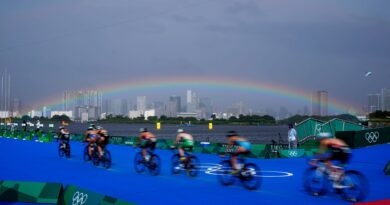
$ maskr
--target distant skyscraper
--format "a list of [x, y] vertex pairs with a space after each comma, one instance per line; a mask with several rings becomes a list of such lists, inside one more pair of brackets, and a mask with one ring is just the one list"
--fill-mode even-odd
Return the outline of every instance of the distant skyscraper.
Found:
[[1, 77], [1, 84], [0, 101], [0, 111], [11, 111], [11, 77], [9, 73], [8, 73], [6, 69], [2, 74]]
[[179, 96], [171, 96], [169, 99], [168, 105], [167, 108], [167, 116], [170, 117], [176, 117], [178, 112], [182, 111], [181, 110], [181, 97]]
[[204, 118], [206, 119], [210, 118], [213, 112], [214, 112], [212, 100], [209, 98], [200, 98], [200, 105], [199, 103], [200, 108], [204, 109], [205, 113], [205, 114]]
[[191, 90], [187, 90], [187, 112], [193, 113], [197, 112], [198, 104], [198, 99], [196, 93]]
[[95, 116], [96, 117], [100, 115], [102, 110], [102, 93], [98, 91], [92, 90], [86, 90], [84, 91], [67, 91], [64, 93], [63, 104], [63, 109], [66, 111], [74, 111], [72, 112], [76, 114], [73, 116], [77, 119], [81, 118], [82, 113], [88, 113], [90, 112], [94, 114], [88, 116], [91, 120], [91, 116]]
[[105, 100], [105, 111], [108, 115], [109, 114], [116, 116], [128, 115], [127, 105], [127, 101], [124, 99], [112, 99], [108, 100]]
[[316, 92], [312, 94], [312, 115], [323, 116], [327, 116], [328, 114], [328, 92], [323, 90], [321, 91], [316, 91]]
[[155, 111], [155, 116], [160, 117], [162, 115], [166, 115], [166, 111], [165, 113], [166, 110], [165, 103], [161, 102], [154, 102], [153, 105], [152, 109], [156, 110]]
[[137, 111], [141, 111], [139, 112], [144, 113], [146, 109], [146, 96], [137, 96]]
[[369, 94], [368, 97], [368, 109], [367, 111], [371, 113], [377, 111], [375, 110], [380, 110], [382, 109], [381, 102], [381, 94]]
[[381, 95], [382, 99], [381, 101], [382, 111], [390, 111], [390, 89], [384, 88], [381, 91]]

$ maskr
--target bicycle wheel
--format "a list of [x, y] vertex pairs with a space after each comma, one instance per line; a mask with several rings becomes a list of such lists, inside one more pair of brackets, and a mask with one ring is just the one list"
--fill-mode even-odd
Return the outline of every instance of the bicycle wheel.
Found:
[[226, 185], [230, 185], [234, 183], [234, 177], [231, 173], [232, 169], [231, 164], [229, 160], [225, 160], [219, 163], [219, 168], [217, 172], [218, 173], [217, 177], [219, 182], [223, 185], [228, 186]]
[[318, 196], [318, 195], [322, 195], [326, 194], [328, 190], [328, 186], [329, 182], [328, 181], [327, 176], [324, 171], [321, 171], [317, 170], [317, 167], [309, 167], [304, 173], [304, 190], [310, 194]]
[[92, 152], [92, 161], [94, 166], [98, 166], [100, 162], [99, 153], [97, 148], [95, 147]]
[[83, 154], [83, 158], [85, 162], [92, 160], [91, 159], [90, 155], [89, 157], [88, 148], [90, 146], [87, 145], [84, 149]]
[[64, 157], [65, 153], [63, 148], [61, 146], [63, 145], [59, 144], [58, 149], [59, 158], [60, 157]]
[[154, 176], [159, 175], [159, 174], [161, 170], [161, 160], [158, 155], [154, 154], [152, 154], [150, 159], [148, 163], [148, 166], [150, 174]]
[[252, 163], [248, 163], [246, 164], [245, 164], [240, 173], [240, 177], [242, 184], [243, 182], [244, 187], [250, 190], [255, 190], [259, 188], [261, 183], [261, 180], [259, 176], [255, 176], [260, 173], [260, 169], [256, 164]]
[[104, 161], [103, 162], [103, 166], [107, 169], [109, 169], [111, 166], [111, 154], [110, 154], [109, 150], [105, 150], [104, 153], [104, 158], [103, 156]]
[[179, 174], [182, 168], [181, 166], [180, 159], [180, 155], [178, 154], [176, 154], [172, 156], [171, 161], [171, 170], [172, 174]]
[[186, 168], [187, 172], [188, 175], [192, 177], [196, 177], [198, 175], [199, 171], [199, 167], [198, 167], [200, 163], [198, 158], [197, 157], [192, 155], [187, 159], [189, 160]]
[[141, 173], [145, 171], [145, 164], [144, 159], [141, 152], [137, 152], [139, 153], [136, 153], [134, 160], [134, 168], [137, 173]]
[[342, 195], [343, 199], [349, 201], [354, 202], [358, 202], [364, 200], [369, 190], [369, 186], [368, 181], [365, 176], [358, 172], [353, 170], [349, 170], [344, 173], [344, 177], [340, 183], [343, 188], [342, 189]]

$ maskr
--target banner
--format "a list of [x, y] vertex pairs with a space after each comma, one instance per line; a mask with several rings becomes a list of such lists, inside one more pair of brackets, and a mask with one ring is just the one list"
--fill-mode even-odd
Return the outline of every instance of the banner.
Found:
[[287, 150], [279, 150], [279, 155], [280, 153], [281, 158], [296, 158], [303, 157], [305, 154], [305, 150], [303, 149], [291, 149]]
[[364, 147], [373, 145], [389, 143], [390, 141], [390, 127], [386, 127], [384, 128], [370, 129], [359, 131], [336, 132], [336, 137], [345, 141], [350, 147], [355, 148]]
[[105, 205], [130, 205], [134, 204], [108, 196], [103, 195], [95, 192], [84, 189], [71, 185], [70, 185], [66, 187], [66, 188], [63, 195], [60, 197], [59, 202], [60, 205], [94, 205], [98, 204]]
[[31, 182], [9, 181], [0, 181], [0, 201], [14, 202], [35, 203], [57, 204], [60, 195], [63, 189], [62, 184], [58, 183]]

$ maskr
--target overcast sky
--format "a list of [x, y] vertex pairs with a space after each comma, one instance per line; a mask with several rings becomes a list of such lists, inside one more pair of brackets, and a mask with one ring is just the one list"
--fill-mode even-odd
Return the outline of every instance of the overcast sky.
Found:
[[[26, 104], [59, 95], [66, 90], [75, 90], [94, 87], [101, 84], [153, 77], [203, 75], [212, 78], [224, 77], [259, 82], [268, 82], [311, 91], [322, 89], [327, 90], [330, 98], [363, 105], [369, 93], [377, 92], [384, 87], [390, 88], [390, 0], [324, 0], [320, 1], [306, 0], [282, 0], [274, 1], [252, 0], [60, 0], [0, 0], [0, 71], [8, 69], [13, 77], [12, 89], [14, 97], [18, 97]], [[273, 100], [256, 93], [251, 93], [239, 100], [230, 92], [225, 95], [212, 89], [202, 90], [196, 90], [200, 96], [216, 97], [215, 102], [233, 103], [242, 100], [250, 105], [269, 106], [292, 106], [288, 99], [277, 104]], [[167, 100], [169, 95], [184, 95], [187, 88], [168, 91], [153, 94], [153, 90], [142, 91], [152, 100]], [[366, 79], [364, 75], [366, 71], [373, 71], [372, 75]], [[125, 94], [135, 99], [136, 93], [129, 93]]]

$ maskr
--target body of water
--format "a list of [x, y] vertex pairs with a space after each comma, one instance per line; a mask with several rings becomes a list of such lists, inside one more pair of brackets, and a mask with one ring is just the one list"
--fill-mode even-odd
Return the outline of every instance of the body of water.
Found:
[[[225, 136], [227, 132], [233, 130], [239, 133], [239, 135], [248, 139], [253, 143], [262, 143], [266, 144], [271, 143], [271, 140], [287, 142], [287, 135], [288, 127], [283, 125], [267, 126], [251, 126], [229, 125], [214, 125], [212, 130], [208, 130], [208, 125], [193, 125], [189, 126], [169, 125], [162, 124], [160, 130], [156, 130], [156, 125], [152, 124], [123, 124], [105, 123], [103, 124], [96, 124], [106, 128], [111, 136], [139, 136], [139, 128], [145, 127], [159, 138], [168, 139], [175, 139], [177, 128], [183, 128], [187, 132], [193, 135], [196, 141], [204, 141], [208, 139], [213, 142], [225, 142], [226, 140]], [[82, 134], [88, 129], [89, 124], [85, 123], [71, 123], [67, 128], [73, 133]]]

